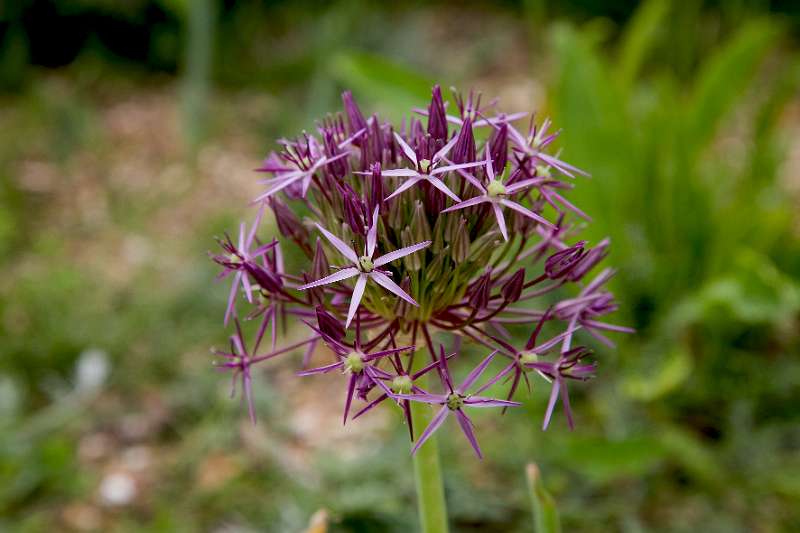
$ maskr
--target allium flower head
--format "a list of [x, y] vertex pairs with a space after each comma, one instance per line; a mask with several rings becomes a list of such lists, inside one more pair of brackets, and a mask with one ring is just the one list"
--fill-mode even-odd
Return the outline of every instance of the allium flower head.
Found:
[[[481, 407], [514, 407], [521, 390], [531, 390], [536, 378], [552, 387], [544, 427], [548, 425], [560, 396], [571, 427], [573, 423], [565, 381], [592, 377], [596, 363], [586, 361], [591, 352], [586, 346], [572, 347], [577, 339], [614, 346], [607, 333], [632, 331], [601, 319], [618, 308], [613, 296], [605, 287], [614, 271], [591, 272], [608, 254], [609, 240], [589, 244], [577, 234], [590, 218], [567, 198], [586, 173], [564, 161], [554, 146], [558, 136], [548, 119], [521, 129], [517, 123], [529, 113], [505, 114], [473, 92], [447, 102], [437, 85], [427, 106], [419, 108], [400, 128], [362, 112], [351, 93], [343, 94], [344, 112], [321, 119], [315, 131], [281, 141], [260, 166], [262, 191], [253, 200], [254, 222], [240, 225], [238, 239], [220, 240], [223, 252], [212, 256], [232, 283], [223, 323], [233, 318], [236, 331], [220, 365], [241, 380], [251, 414], [254, 418], [253, 365], [304, 348], [299, 375], [343, 374], [344, 422], [367, 415], [380, 405], [396, 405], [414, 440], [409, 407], [415, 403], [437, 406], [436, 415], [413, 444], [416, 451], [452, 414], [477, 454], [481, 455], [469, 409]], [[246, 348], [239, 321], [260, 318], [252, 351]], [[295, 271], [287, 270], [282, 257], [291, 249], [306, 261]], [[287, 345], [280, 337], [299, 328], [308, 333], [302, 341]], [[468, 342], [485, 354], [476, 365], [462, 348]], [[309, 369], [322, 344], [330, 360]], [[261, 221], [267, 208], [274, 214], [276, 232]], [[269, 353], [255, 354], [267, 334], [272, 342]], [[442, 382], [428, 387], [426, 375], [436, 373]], [[451, 373], [467, 376], [457, 385]]]

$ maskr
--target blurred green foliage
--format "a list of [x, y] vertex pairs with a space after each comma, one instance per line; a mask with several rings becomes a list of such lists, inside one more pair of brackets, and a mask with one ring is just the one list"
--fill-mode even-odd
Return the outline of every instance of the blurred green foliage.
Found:
[[[353, 88], [364, 110], [399, 118], [410, 106], [424, 104], [432, 81], [447, 85], [488, 75], [478, 69], [452, 69], [417, 58], [409, 41], [428, 12], [422, 4], [402, 9], [345, 2], [314, 8], [250, 2], [218, 5], [211, 71], [204, 40], [199, 39], [197, 67], [184, 79], [208, 95], [187, 106], [192, 88], [181, 93], [189, 117], [206, 112], [208, 134], [185, 164], [194, 180], [180, 192], [134, 193], [105, 173], [112, 164], [104, 158], [131, 148], [107, 139], [109, 95], [159, 91], [163, 79], [86, 54], [58, 81], [29, 70], [27, 60], [40, 54], [3, 12], [2, 85], [26, 91], [3, 96], [0, 180], [0, 347], [0, 530], [30, 531], [63, 526], [65, 509], [78, 502], [98, 507], [98, 487], [110, 466], [85, 459], [88, 437], [105, 436], [112, 440], [112, 464], [124, 450], [145, 446], [156, 456], [156, 481], [136, 507], [104, 511], [102, 526], [122, 531], [196, 531], [238, 526], [247, 531], [301, 531], [318, 508], [331, 510], [333, 531], [411, 531], [416, 525], [405, 431], [401, 426], [350, 456], [335, 444], [324, 451], [304, 449], [290, 420], [293, 404], [282, 392], [284, 374], [265, 374], [256, 393], [261, 422], [256, 430], [239, 427], [239, 404], [227, 398], [227, 383], [210, 369], [208, 347], [225, 341], [220, 319], [226, 290], [209, 284], [215, 272], [201, 252], [212, 246], [209, 236], [233, 229], [240, 204], [200, 205], [189, 211], [205, 221], [182, 233], [170, 228], [189, 224], [187, 215], [157, 222], [212, 179], [206, 166], [225, 151], [232, 126], [245, 121], [258, 150], [273, 136], [291, 134], [335, 106], [340, 88]], [[571, 198], [595, 218], [588, 231], [592, 240], [612, 236], [612, 264], [621, 267], [614, 288], [623, 306], [616, 321], [636, 326], [640, 333], [622, 341], [618, 351], [600, 352], [601, 374], [589, 386], [573, 388], [578, 429], [572, 434], [558, 423], [544, 434], [538, 429], [547, 391], [538, 387], [523, 408], [500, 419], [477, 418], [486, 460], [477, 465], [458, 439], [444, 439], [448, 500], [457, 531], [530, 531], [532, 526], [523, 468], [533, 459], [541, 465], [566, 531], [788, 531], [800, 529], [799, 390], [800, 241], [794, 200], [783, 182], [791, 131], [786, 119], [797, 99], [800, 68], [790, 22], [730, 4], [711, 12], [704, 4], [649, 0], [635, 10], [591, 2], [480, 5], [482, 17], [532, 22], [536, 72], [513, 72], [520, 81], [535, 76], [547, 86], [547, 109], [563, 132], [564, 159], [592, 172], [593, 178], [579, 182]], [[181, 61], [176, 34], [191, 15], [181, 1], [139, 2], [123, 13], [115, 2], [75, 2], [64, 17], [99, 8], [147, 24], [158, 19], [153, 35], [162, 45], [150, 47], [139, 64], [174, 72]], [[145, 235], [155, 250], [132, 273], [120, 274], [125, 262], [110, 251], [107, 268], [89, 267], [80, 259], [132, 236]], [[63, 227], [47, 226], [53, 212], [86, 193], [85, 172], [93, 164], [99, 177], [90, 205], [103, 204], [109, 210], [100, 224], [79, 217]], [[54, 167], [58, 185], [48, 189], [21, 183], [28, 161]], [[107, 360], [111, 374], [97, 387], [88, 387], [80, 371], [99, 349]], [[254, 109], [238, 103], [237, 91], [267, 92], [276, 99]], [[138, 421], [164, 409], [164, 420], [131, 437]], [[431, 23], [457, 32], [447, 21], [461, 6]], [[183, 156], [178, 149], [157, 162], [167, 167]], [[213, 483], [201, 481], [205, 472], [231, 472]], [[132, 150], [129, 161], [157, 157]], [[259, 155], [247, 144], [244, 158], [255, 162]], [[248, 39], [268, 31], [282, 39]], [[570, 15], [571, 22], [552, 23], [558, 13]]]

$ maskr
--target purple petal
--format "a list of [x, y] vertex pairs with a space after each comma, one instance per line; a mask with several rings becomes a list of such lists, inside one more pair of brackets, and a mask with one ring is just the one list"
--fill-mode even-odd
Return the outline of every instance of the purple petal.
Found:
[[297, 181], [303, 178], [307, 175], [307, 171], [298, 171], [295, 175], [295, 173], [288, 175], [283, 175], [278, 178], [274, 178], [281, 181], [278, 184], [272, 187], [255, 199], [254, 202], [260, 202], [280, 191], [291, 185]]
[[592, 218], [557, 192], [552, 191], [548, 193], [556, 198], [556, 200], [562, 204], [568, 209], [572, 211], [582, 218], [588, 221], [592, 221]]
[[434, 417], [431, 422], [417, 441], [412, 450], [412, 454], [415, 454], [416, 452], [421, 446], [444, 422], [450, 411], [447, 406], [443, 406]]
[[435, 394], [398, 394], [392, 393], [391, 396], [396, 399], [413, 401], [430, 404], [443, 405], [446, 401], [446, 396]]
[[569, 399], [567, 387], [566, 383], [561, 385], [560, 389], [563, 408], [567, 418], [568, 423], [570, 430], [574, 430], [574, 423], [571, 409]]
[[[365, 360], [369, 361], [397, 353], [405, 351], [413, 350], [416, 346], [410, 345], [396, 348], [388, 349], [368, 354]], [[376, 371], [383, 372], [385, 375], [385, 372], [377, 368]]]
[[494, 125], [498, 123], [505, 122], [509, 122], [517, 120], [524, 117], [529, 113], [526, 112], [520, 112], [507, 115], [503, 115], [486, 119], [480, 119], [474, 122], [474, 127], [482, 127], [488, 125]]
[[348, 387], [346, 400], [343, 417], [343, 425], [345, 425], [349, 411], [352, 401], [353, 395], [358, 377], [359, 376], [355, 374], [351, 374], [348, 384]]
[[234, 313], [235, 309], [235, 299], [240, 281], [241, 280], [242, 272], [237, 272], [233, 280], [232, 279], [232, 284], [228, 299], [228, 302], [224, 319], [224, 326], [227, 326], [230, 318]]
[[350, 305], [346, 322], [345, 329], [348, 329], [349, 325], [354, 317], [363, 296], [367, 280], [367, 275], [361, 274], [356, 282], [351, 299]]
[[516, 128], [509, 124], [508, 127], [508, 131], [512, 138], [513, 142], [515, 142], [520, 148], [524, 149], [528, 146], [528, 142], [519, 132]]
[[379, 206], [375, 206], [375, 207], [372, 219], [372, 223], [369, 229], [367, 236], [367, 256], [371, 258], [373, 255], [376, 247], [377, 241], [378, 218], [379, 212]]
[[427, 247], [433, 242], [431, 241], [424, 241], [419, 243], [390, 252], [374, 260], [374, 266], [378, 267], [386, 264]]
[[507, 207], [516, 211], [532, 219], [537, 221], [546, 226], [552, 229], [557, 228], [553, 224], [542, 217], [536, 214], [519, 204], [515, 202], [505, 199], [501, 199], [500, 203]]
[[487, 143], [485, 150], [486, 158], [484, 162], [486, 166], [486, 171], [488, 179], [491, 183], [495, 178], [495, 175], [492, 162], [489, 143]]
[[252, 245], [255, 235], [260, 224], [262, 219], [265, 205], [263, 202], [259, 207], [255, 219], [247, 236], [245, 243], [245, 249], [249, 249]]
[[480, 204], [486, 202], [491, 201], [485, 196], [478, 196], [461, 202], [447, 208], [440, 212], [445, 213], [461, 209]]
[[400, 185], [394, 192], [384, 199], [385, 201], [391, 199], [405, 191], [420, 181], [424, 179], [418, 175], [409, 179]]
[[498, 225], [501, 233], [505, 241], [509, 240], [505, 221], [503, 213], [501, 207], [495, 203], [492, 203], [492, 207], [497, 220]]
[[483, 161], [476, 162], [449, 165], [442, 167], [438, 167], [431, 171], [429, 175], [433, 176], [445, 173], [450, 171], [462, 169], [477, 167], [486, 163]]
[[476, 390], [476, 394], [482, 392], [486, 390], [498, 382], [516, 367], [516, 362], [512, 362], [508, 365], [499, 373]]
[[417, 302], [412, 298], [387, 276], [379, 271], [373, 271], [368, 274], [374, 281], [383, 287], [414, 306], [418, 306]]
[[542, 184], [545, 180], [537, 178], [531, 178], [533, 179], [528, 179], [517, 182], [510, 185], [506, 186], [506, 190], [507, 194], [513, 194], [527, 187]]
[[497, 349], [491, 353], [477, 366], [472, 370], [459, 387], [456, 388], [456, 392], [463, 393], [469, 389], [485, 370], [497, 352]]
[[388, 398], [388, 394], [384, 393], [374, 399], [365, 406], [354, 415], [351, 419], [354, 420], [361, 416], [378, 405], [379, 404]]
[[346, 258], [354, 263], [358, 263], [358, 258], [354, 250], [341, 240], [317, 223], [316, 226], [323, 234], [330, 243]]
[[495, 407], [506, 407], [521, 406], [520, 402], [511, 401], [478, 396], [471, 396], [464, 401], [465, 405], [476, 408]]
[[349, 267], [340, 270], [319, 280], [298, 287], [298, 290], [305, 290], [311, 288], [333, 283], [347, 279], [348, 279], [359, 274], [359, 270], [354, 267]]
[[414, 151], [402, 138], [397, 132], [394, 132], [394, 136], [396, 140], [405, 154], [409, 159], [411, 161], [416, 165], [418, 164], [416, 155]]
[[461, 199], [446, 186], [440, 179], [433, 176], [429, 176], [428, 180], [432, 185], [455, 201], [456, 202], [461, 202]]
[[458, 136], [455, 136], [438, 151], [433, 155], [432, 159], [432, 163], [436, 163], [441, 159], [446, 156], [456, 143], [458, 139]]
[[482, 454], [472, 428], [472, 424], [468, 417], [459, 409], [456, 412], [456, 416], [463, 432], [472, 446], [479, 458], [482, 458]]
[[553, 382], [550, 396], [542, 428], [544, 430], [546, 430], [550, 422], [554, 409], [558, 396], [560, 385], [560, 380], [556, 379]]
[[[407, 177], [418, 176], [419, 174], [416, 170], [403, 168], [404, 169], [399, 169], [381, 170], [381, 176], [386, 177]], [[372, 175], [372, 172], [358, 172], [358, 174]]]
[[556, 158], [540, 152], [535, 157], [552, 166], [568, 176], [574, 177], [573, 172], [588, 177], [591, 175], [578, 168], [564, 162]]
[[325, 373], [332, 371], [343, 366], [343, 361], [336, 361], [338, 362], [321, 367], [300, 371], [295, 374], [298, 376], [307, 376]]

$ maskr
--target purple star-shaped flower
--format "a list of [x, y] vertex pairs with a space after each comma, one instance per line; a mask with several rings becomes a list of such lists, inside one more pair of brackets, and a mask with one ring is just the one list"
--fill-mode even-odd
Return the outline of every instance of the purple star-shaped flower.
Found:
[[593, 337], [607, 346], [614, 347], [614, 343], [599, 331], [611, 331], [629, 333], [635, 333], [634, 329], [598, 321], [596, 318], [615, 311], [617, 306], [611, 293], [602, 289], [603, 285], [611, 279], [616, 272], [612, 269], [604, 269], [592, 281], [587, 284], [575, 298], [563, 300], [554, 306], [555, 315], [562, 320], [569, 321], [568, 335], [564, 341], [564, 350], [569, 350], [576, 324], [580, 325]]
[[360, 340], [360, 326], [357, 319], [357, 328], [354, 346], [350, 346], [341, 341], [327, 335], [312, 325], [306, 322], [308, 326], [318, 333], [333, 351], [337, 359], [335, 363], [329, 365], [297, 372], [298, 376], [305, 376], [326, 373], [336, 370], [340, 370], [345, 374], [349, 375], [346, 400], [343, 418], [343, 424], [346, 422], [354, 394], [357, 389], [365, 392], [358, 394], [366, 398], [366, 392], [386, 374], [373, 365], [379, 359], [405, 351], [414, 350], [414, 346], [405, 346], [398, 348], [393, 348], [367, 354], [362, 348]]
[[392, 169], [382, 171], [382, 176], [389, 177], [408, 177], [386, 200], [393, 198], [419, 183], [427, 182], [455, 201], [460, 202], [460, 198], [448, 188], [446, 184], [441, 180], [440, 176], [450, 171], [474, 167], [483, 163], [479, 162], [455, 164], [440, 166], [459, 138], [454, 137], [429, 159], [419, 159], [416, 153], [402, 138], [398, 133], [393, 135], [406, 156], [416, 168], [410, 169]]
[[560, 394], [570, 429], [574, 429], [574, 425], [566, 383], [566, 379], [585, 381], [592, 377], [596, 368], [596, 363], [581, 364], [581, 360], [592, 353], [588, 348], [580, 346], [562, 353], [556, 361], [549, 362], [541, 361], [525, 363], [525, 366], [539, 371], [552, 380], [552, 388], [543, 424], [543, 429], [547, 429], [551, 419], [557, 399]]
[[545, 119], [541, 125], [537, 127], [532, 122], [527, 136], [524, 136], [515, 128], [509, 123], [509, 135], [514, 145], [512, 149], [517, 152], [542, 162], [546, 165], [554, 167], [563, 174], [574, 178], [574, 174], [578, 174], [589, 177], [589, 174], [580, 169], [562, 161], [556, 157], [551, 156], [542, 152], [542, 149], [552, 143], [558, 137], [559, 132], [548, 134], [547, 131], [551, 124], [550, 119]]
[[418, 306], [417, 302], [389, 277], [392, 273], [378, 268], [398, 259], [423, 249], [430, 245], [432, 241], [426, 241], [402, 248], [373, 259], [377, 243], [377, 230], [379, 211], [379, 207], [375, 207], [372, 219], [372, 223], [367, 233], [364, 254], [360, 257], [340, 239], [318, 224], [315, 225], [326, 238], [344, 257], [352, 262], [352, 266], [343, 268], [333, 274], [307, 284], [298, 287], [299, 291], [344, 280], [358, 276], [352, 295], [346, 322], [345, 329], [349, 327], [363, 296], [368, 278], [414, 306]]
[[455, 415], [463, 432], [479, 458], [483, 457], [473, 430], [473, 423], [464, 412], [464, 408], [508, 407], [522, 405], [518, 402], [503, 400], [469, 394], [467, 390], [476, 382], [488, 366], [496, 352], [492, 352], [475, 368], [471, 372], [459, 386], [453, 387], [443, 347], [441, 347], [439, 360], [440, 366], [440, 376], [447, 392], [440, 394], [427, 393], [423, 394], [394, 394], [394, 398], [414, 401], [442, 406], [433, 418], [412, 449], [412, 454], [416, 452], [422, 445], [444, 422], [451, 413]]
[[493, 167], [493, 163], [487, 147], [485, 161], [478, 164], [485, 164], [487, 176], [489, 182], [486, 187], [477, 179], [465, 172], [461, 174], [474, 186], [480, 191], [481, 195], [456, 204], [442, 211], [444, 213], [453, 211], [488, 202], [492, 208], [502, 235], [508, 242], [508, 234], [502, 207], [507, 207], [548, 227], [554, 227], [554, 225], [539, 215], [529, 210], [520, 204], [508, 199], [508, 196], [543, 182], [539, 177], [520, 181], [510, 185], [506, 185], [496, 178]]
[[[313, 176], [318, 171], [329, 164], [347, 157], [351, 154], [347, 151], [329, 156], [324, 153], [321, 147], [314, 137], [307, 136], [305, 146], [301, 143], [286, 143], [286, 149], [283, 155], [284, 159], [290, 162], [290, 166], [277, 165], [269, 160], [259, 171], [275, 173], [275, 177], [259, 181], [262, 183], [268, 185], [268, 189], [256, 198], [254, 202], [260, 202], [298, 182], [302, 185], [302, 197], [305, 197]], [[365, 132], [363, 128], [344, 141], [338, 144], [337, 148], [341, 149], [346, 147]]]
[[[540, 319], [530, 336], [523, 350], [515, 350], [511, 355], [501, 352], [501, 354], [511, 358], [511, 362], [498, 374], [475, 391], [481, 393], [507, 376], [512, 382], [506, 399], [511, 400], [519, 385], [523, 378], [529, 391], [531, 387], [527, 374], [530, 369], [526, 364], [539, 361], [539, 357], [561, 343], [567, 335], [571, 334], [572, 330], [567, 331], [537, 345], [537, 340], [544, 324], [552, 317], [552, 308], [549, 308]], [[541, 372], [539, 373], [549, 381], [549, 377]]]
[[[427, 394], [427, 392], [416, 385], [415, 381], [432, 370], [441, 366], [437, 360], [418, 371], [410, 374], [404, 369], [398, 356], [394, 355], [390, 360], [395, 373], [392, 374], [374, 367], [375, 375], [373, 380], [384, 392], [371, 401], [351, 418], [355, 419], [364, 414], [395, 394]], [[409, 400], [402, 399], [396, 401], [403, 411], [412, 441], [414, 434]], [[456, 354], [450, 354], [448, 358], [452, 357]]]
[[244, 397], [248, 407], [248, 412], [252, 423], [256, 424], [256, 419], [252, 389], [251, 366], [255, 364], [272, 358], [317, 340], [316, 336], [271, 353], [259, 356], [255, 355], [258, 350], [261, 337], [257, 337], [252, 353], [247, 349], [238, 319], [234, 319], [236, 332], [230, 338], [230, 352], [215, 350], [215, 354], [224, 358], [222, 362], [216, 363], [217, 368], [221, 370], [232, 370], [232, 376], [231, 397], [235, 396], [237, 378], [241, 377], [242, 386]]
[[212, 256], [213, 260], [225, 268], [216, 278], [220, 279], [234, 273], [223, 324], [227, 325], [230, 318], [233, 314], [236, 294], [240, 284], [244, 291], [248, 302], [252, 302], [252, 289], [247, 272], [249, 267], [257, 266], [255, 260], [259, 257], [264, 255], [267, 251], [276, 246], [277, 240], [261, 246], [251, 251], [257, 230], [261, 220], [264, 206], [262, 204], [248, 233], [246, 225], [243, 221], [240, 226], [237, 246], [226, 234], [226, 239], [219, 242], [226, 254]]

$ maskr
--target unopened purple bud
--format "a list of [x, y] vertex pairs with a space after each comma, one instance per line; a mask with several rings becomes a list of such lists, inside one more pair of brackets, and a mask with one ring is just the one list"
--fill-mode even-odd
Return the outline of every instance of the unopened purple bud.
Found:
[[508, 124], [503, 121], [493, 133], [490, 140], [490, 153], [493, 163], [493, 167], [496, 174], [500, 175], [504, 172], [507, 161], [508, 151]]
[[[425, 129], [421, 121], [416, 118], [413, 118], [410, 123], [409, 132], [409, 140], [414, 141], [421, 138], [425, 137], [426, 133]], [[413, 146], [417, 142], [412, 142], [411, 145]]]
[[316, 309], [316, 314], [319, 330], [325, 335], [337, 343], [345, 337], [345, 332], [344, 328], [339, 320], [325, 310], [323, 306], [317, 304]]
[[350, 129], [349, 134], [352, 135], [367, 126], [366, 120], [365, 120], [350, 91], [345, 91], [342, 95], [343, 104], [348, 118], [348, 124]]
[[588, 250], [579, 262], [567, 275], [567, 279], [571, 281], [577, 281], [581, 279], [595, 266], [607, 256], [610, 243], [610, 239], [604, 239], [595, 247]]
[[275, 293], [280, 291], [282, 287], [282, 281], [280, 277], [252, 261], [244, 261], [243, 266], [248, 274], [259, 286], [263, 290], [269, 293]]
[[384, 152], [387, 143], [385, 135], [377, 115], [372, 115], [370, 133], [368, 137], [369, 147], [369, 151], [365, 158], [364, 163], [365, 167], [373, 163], [379, 163], [383, 162]]
[[[335, 160], [328, 164], [325, 168], [332, 176], [338, 180], [341, 180], [347, 173], [348, 167], [344, 158], [340, 158]], [[324, 131], [324, 142], [326, 155], [330, 158], [333, 158], [340, 153], [335, 137], [335, 132], [329, 129]]]
[[491, 286], [491, 270], [486, 270], [488, 271], [476, 281], [471, 288], [469, 300], [469, 305], [475, 309], [484, 309], [487, 307], [490, 300]]
[[476, 159], [476, 146], [472, 126], [472, 121], [468, 118], [464, 120], [463, 125], [459, 133], [457, 141], [452, 150], [450, 159], [457, 164], [474, 162]]
[[506, 303], [513, 303], [519, 300], [523, 287], [525, 279], [525, 269], [520, 267], [501, 288], [501, 293], [503, 298]]
[[545, 262], [545, 274], [551, 279], [558, 279], [568, 274], [581, 260], [586, 252], [584, 249], [585, 241], [582, 241], [570, 247], [552, 254]]
[[432, 92], [432, 98], [431, 103], [428, 109], [428, 132], [434, 140], [447, 141], [447, 122], [444, 104], [441, 91], [439, 85], [434, 85]]
[[362, 236], [366, 235], [366, 227], [364, 223], [364, 213], [363, 204], [358, 196], [351, 190], [343, 190], [344, 219], [354, 234], [357, 234]]
[[368, 213], [373, 213], [376, 206], [383, 207], [383, 201], [385, 196], [383, 184], [383, 179], [381, 173], [381, 164], [377, 162], [372, 165], [371, 171], [372, 173], [370, 181], [369, 200]]
[[289, 207], [284, 202], [272, 196], [269, 200], [269, 204], [274, 214], [279, 231], [283, 236], [291, 238], [301, 245], [308, 242], [309, 235], [307, 230]]

